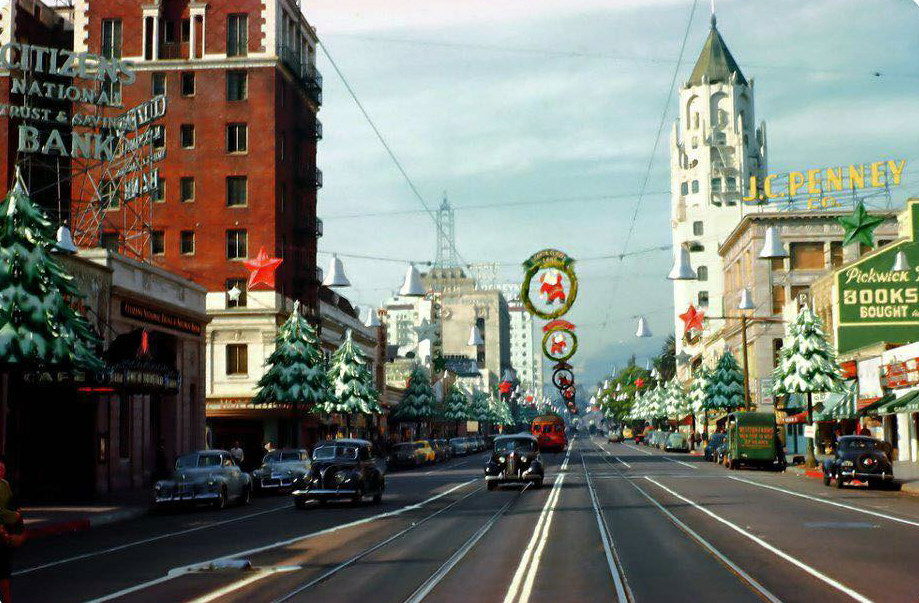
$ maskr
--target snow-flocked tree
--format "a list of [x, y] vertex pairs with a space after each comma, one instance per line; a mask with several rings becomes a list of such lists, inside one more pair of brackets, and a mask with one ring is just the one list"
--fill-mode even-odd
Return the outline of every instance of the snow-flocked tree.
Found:
[[423, 421], [432, 419], [435, 415], [436, 410], [435, 406], [436, 400], [427, 371], [419, 365], [414, 367], [410, 375], [407, 388], [394, 414], [399, 421], [413, 422], [419, 425]]
[[378, 399], [379, 395], [375, 389], [373, 376], [369, 369], [365, 356], [353, 341], [352, 331], [347, 329], [344, 341], [334, 354], [328, 372], [331, 394], [322, 407], [327, 413], [340, 413], [345, 415], [348, 433], [350, 436], [351, 415], [358, 413], [365, 414], [377, 414], [382, 412]]
[[0, 204], [0, 364], [43, 366], [47, 365], [95, 371], [105, 367], [94, 351], [99, 342], [88, 321], [73, 308], [71, 302], [80, 297], [79, 290], [53, 253], [57, 241], [51, 225], [39, 208], [33, 205], [17, 168], [13, 188]]
[[743, 374], [736, 360], [730, 351], [725, 351], [719, 360], [715, 369], [711, 374], [706, 392], [706, 397], [711, 409], [730, 410], [735, 410], [745, 406], [744, 386]]
[[484, 424], [490, 422], [491, 417], [490, 412], [489, 397], [485, 392], [476, 390], [472, 394], [470, 415], [472, 420], [474, 420]]
[[445, 420], [454, 422], [458, 428], [459, 423], [470, 418], [470, 405], [469, 398], [459, 386], [454, 383], [448, 390], [445, 396], [443, 408], [444, 408], [443, 417]]
[[301, 314], [299, 301], [295, 301], [293, 310], [288, 318], [278, 331], [275, 342], [275, 349], [270, 355], [266, 364], [267, 370], [258, 383], [258, 391], [253, 401], [257, 404], [275, 403], [291, 405], [297, 414], [323, 408], [330, 396], [330, 386], [316, 331]]

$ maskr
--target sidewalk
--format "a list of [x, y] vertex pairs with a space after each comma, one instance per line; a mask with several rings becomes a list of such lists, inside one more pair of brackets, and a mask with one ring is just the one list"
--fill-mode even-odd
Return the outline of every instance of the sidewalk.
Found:
[[[893, 461], [893, 472], [895, 477], [895, 481], [900, 487], [900, 491], [908, 495], [919, 496], [919, 463], [897, 461]], [[803, 456], [797, 453], [796, 455], [786, 455], [788, 463], [788, 471], [798, 475], [818, 479], [823, 479], [823, 474], [821, 468], [825, 456], [821, 455], [817, 455], [818, 468], [812, 470], [808, 470], [802, 465], [792, 465], [793, 456]]]
[[80, 532], [104, 525], [125, 521], [146, 515], [149, 511], [150, 493], [145, 491], [125, 494], [109, 500], [79, 504], [30, 505], [22, 508], [22, 512], [27, 540], [35, 540], [65, 534]]

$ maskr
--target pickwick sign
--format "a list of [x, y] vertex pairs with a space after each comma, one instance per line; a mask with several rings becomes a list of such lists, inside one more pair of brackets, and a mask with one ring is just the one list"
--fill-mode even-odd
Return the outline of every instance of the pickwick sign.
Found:
[[[907, 211], [907, 231], [910, 238], [898, 240], [837, 271], [834, 277], [837, 281], [839, 318], [837, 328], [838, 353], [843, 353], [880, 342], [897, 343], [913, 341], [919, 329], [919, 198], [908, 201]], [[904, 252], [908, 268], [904, 270], [893, 270], [894, 264], [898, 252]]]

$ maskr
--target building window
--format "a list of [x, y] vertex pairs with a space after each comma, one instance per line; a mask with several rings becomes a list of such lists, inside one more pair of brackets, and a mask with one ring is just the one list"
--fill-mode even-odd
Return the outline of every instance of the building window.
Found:
[[692, 252], [700, 252], [704, 251], [704, 247], [701, 243], [697, 242], [692, 242], [690, 243], [689, 244], [689, 251]]
[[106, 179], [102, 181], [100, 188], [100, 199], [102, 203], [102, 207], [106, 210], [117, 210], [120, 206], [120, 190], [116, 183]]
[[772, 345], [773, 351], [773, 368], [777, 367], [780, 359], [781, 351], [783, 344], [783, 339], [773, 339]]
[[165, 202], [165, 178], [158, 176], [156, 188], [154, 192], [154, 202], [161, 203]]
[[837, 268], [843, 264], [843, 246], [841, 241], [832, 241], [830, 244], [830, 253], [831, 267]]
[[797, 286], [792, 286], [790, 292], [792, 301], [797, 304], [804, 304], [808, 303], [809, 297], [809, 286], [805, 285], [801, 285]]
[[772, 314], [777, 315], [782, 313], [786, 301], [785, 294], [785, 287], [782, 285], [774, 285], [772, 288]]
[[196, 81], [194, 72], [183, 72], [181, 75], [181, 90], [182, 96], [189, 97], [195, 94]]
[[226, 96], [228, 101], [242, 101], [247, 99], [247, 72], [239, 70], [231, 70], [226, 72], [227, 84]]
[[116, 59], [122, 57], [122, 20], [104, 19], [102, 22], [102, 37], [101, 52], [102, 56], [108, 59]]
[[247, 375], [248, 371], [247, 344], [228, 344], [226, 347], [226, 375]]
[[182, 177], [180, 181], [180, 188], [181, 200], [183, 203], [192, 202], [195, 200], [195, 181], [193, 177]]
[[247, 177], [243, 176], [231, 176], [226, 178], [226, 204], [228, 207], [247, 206]]
[[165, 238], [164, 231], [153, 231], [151, 237], [151, 254], [157, 256], [161, 256], [165, 254]]
[[119, 398], [119, 456], [122, 458], [129, 458], [131, 450], [131, 397], [123, 392]]
[[682, 182], [680, 186], [680, 191], [681, 195], [687, 195], [689, 190], [689, 186], [687, 182]]
[[243, 123], [236, 123], [234, 124], [228, 124], [226, 128], [226, 145], [227, 153], [243, 153], [247, 152], [247, 125]]
[[226, 255], [228, 260], [244, 259], [248, 258], [247, 231], [243, 229], [229, 230], [226, 233]]
[[692, 183], [691, 187], [692, 193], [698, 193], [699, 191], [699, 184], [698, 180], [693, 180]]
[[707, 307], [709, 303], [709, 293], [706, 291], [699, 291], [697, 301], [699, 307]]
[[227, 25], [227, 56], [231, 57], [246, 56], [248, 48], [248, 16], [244, 14], [234, 14], [228, 16]]
[[153, 73], [151, 76], [151, 88], [152, 96], [162, 95], [166, 94], [166, 73]]
[[186, 18], [181, 21], [181, 43], [190, 43], [190, 20]]
[[115, 252], [117, 252], [119, 248], [119, 236], [117, 232], [103, 232], [100, 238], [100, 246], [105, 249]]
[[711, 188], [712, 192], [721, 192], [722, 186], [722, 182], [721, 178], [711, 178]]
[[823, 242], [794, 242], [790, 244], [791, 266], [791, 270], [821, 270], [825, 268], [824, 247]]
[[163, 39], [165, 44], [175, 44], [175, 25], [173, 21], [162, 21], [163, 31]]
[[279, 205], [279, 213], [282, 214], [285, 212], [286, 206], [286, 187], [284, 183], [280, 184]]
[[194, 125], [190, 124], [182, 124], [180, 130], [181, 146], [185, 149], [192, 149], [195, 145], [195, 134]]
[[734, 177], [730, 177], [725, 180], [726, 186], [726, 190], [732, 192], [737, 190], [737, 179]]
[[771, 262], [771, 271], [784, 271], [784, 258], [773, 258], [769, 261]]
[[707, 266], [700, 266], [696, 269], [697, 275], [697, 280], [701, 282], [707, 281], [708, 275]]
[[181, 231], [180, 249], [183, 255], [194, 255], [195, 251], [195, 235], [194, 231]]
[[704, 225], [702, 221], [694, 221], [693, 224], [693, 236], [702, 236], [704, 233]]
[[[244, 279], [228, 279], [226, 282], [226, 289], [227, 293], [226, 304], [226, 308], [237, 308], [246, 307], [247, 303], [246, 294], [247, 292], [246, 287], [248, 282]], [[235, 288], [241, 292], [237, 299], [231, 299], [229, 292]]]

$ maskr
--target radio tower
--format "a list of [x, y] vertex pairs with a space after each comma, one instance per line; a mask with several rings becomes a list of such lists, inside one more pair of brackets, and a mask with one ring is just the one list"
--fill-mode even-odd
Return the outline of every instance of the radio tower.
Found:
[[441, 269], [457, 267], [459, 263], [457, 259], [455, 241], [455, 227], [454, 212], [448, 200], [446, 191], [442, 200], [437, 217], [437, 249], [435, 263], [435, 268]]

